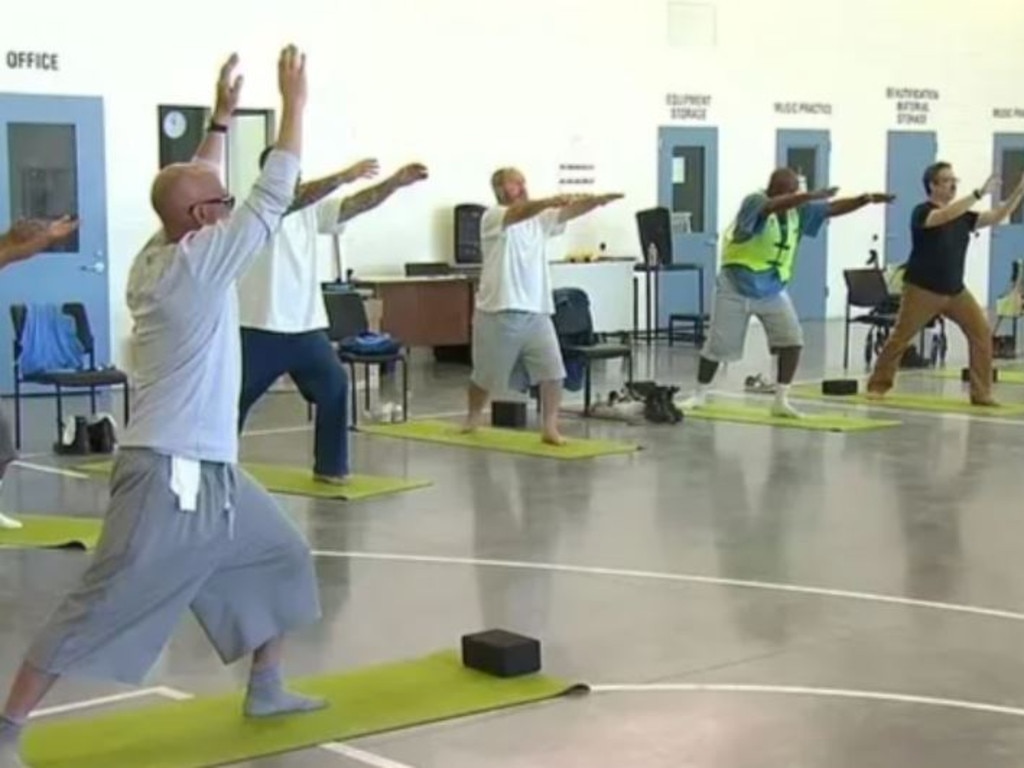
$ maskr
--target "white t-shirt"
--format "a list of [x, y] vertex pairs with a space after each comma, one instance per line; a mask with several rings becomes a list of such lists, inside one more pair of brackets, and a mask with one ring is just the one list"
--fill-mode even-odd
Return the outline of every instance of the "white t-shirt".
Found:
[[476, 303], [477, 309], [484, 312], [521, 311], [554, 315], [550, 273], [546, 245], [548, 239], [563, 233], [566, 227], [559, 219], [559, 209], [549, 209], [532, 218], [504, 227], [503, 223], [507, 205], [490, 207], [482, 216], [480, 225], [481, 233], [482, 267]]
[[341, 198], [329, 198], [285, 216], [270, 243], [255, 259], [238, 283], [240, 326], [281, 333], [299, 333], [328, 328], [328, 322], [322, 295], [317, 242], [318, 234], [341, 234], [345, 225], [338, 222]]

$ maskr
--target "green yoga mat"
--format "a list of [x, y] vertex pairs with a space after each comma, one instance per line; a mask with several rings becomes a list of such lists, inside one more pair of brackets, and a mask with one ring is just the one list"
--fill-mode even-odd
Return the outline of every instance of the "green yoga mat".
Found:
[[12, 530], [0, 529], [0, 548], [49, 548], [91, 550], [95, 548], [103, 524], [100, 519], [79, 517], [40, 516], [31, 515], [15, 517], [24, 525], [21, 529]]
[[[998, 372], [998, 379], [996, 383], [1015, 384], [1024, 384], [1024, 371], [1018, 370], [1009, 370], [1001, 367]], [[950, 380], [961, 380], [961, 369], [938, 369], [936, 370], [929, 370], [921, 372], [921, 375], [930, 378], [938, 378]]]
[[[346, 485], [333, 485], [315, 481], [309, 469], [282, 465], [254, 463], [242, 463], [243, 468], [271, 492], [299, 496], [356, 501], [431, 486], [431, 481], [382, 476], [354, 474]], [[109, 474], [114, 466], [111, 461], [86, 463], [76, 466], [77, 470], [97, 474]]]
[[824, 395], [819, 386], [810, 386], [794, 387], [792, 393], [794, 397], [858, 404], [882, 408], [894, 408], [914, 411], [985, 416], [1011, 416], [1024, 415], [1024, 404], [992, 406], [974, 406], [962, 395], [954, 398], [924, 394], [914, 394], [903, 392], [891, 392], [879, 400], [870, 399], [863, 392], [853, 396], [834, 396]]
[[804, 413], [802, 418], [797, 419], [781, 417], [772, 415], [768, 406], [752, 407], [712, 403], [701, 408], [685, 411], [685, 417], [691, 419], [763, 425], [784, 428], [818, 431], [845, 432], [859, 432], [900, 426], [900, 421], [875, 419], [848, 414]]
[[543, 676], [501, 679], [465, 669], [455, 653], [446, 652], [419, 659], [368, 668], [345, 674], [306, 679], [289, 683], [297, 692], [328, 698], [329, 708], [313, 713], [251, 721], [241, 717], [241, 694], [199, 698], [88, 717], [78, 717], [52, 722], [42, 721], [26, 730], [25, 748], [27, 763], [36, 768], [195, 768], [228, 764], [313, 747], [321, 744], [426, 724], [551, 699], [584, 688]]
[[536, 430], [520, 430], [488, 427], [482, 427], [472, 434], [462, 433], [460, 425], [449, 422], [430, 420], [422, 420], [386, 425], [371, 425], [359, 428], [361, 432], [383, 436], [542, 457], [567, 460], [591, 458], [610, 455], [633, 453], [640, 449], [637, 445], [624, 442], [568, 437], [567, 445], [555, 446], [544, 444]]

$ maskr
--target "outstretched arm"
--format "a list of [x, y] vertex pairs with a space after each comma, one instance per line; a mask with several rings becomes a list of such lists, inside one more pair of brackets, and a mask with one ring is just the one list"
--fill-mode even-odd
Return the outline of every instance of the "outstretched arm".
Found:
[[838, 190], [837, 186], [826, 189], [788, 194], [765, 198], [765, 202], [761, 212], [762, 216], [781, 213], [804, 205], [810, 202], [825, 200], [833, 198]]
[[414, 163], [404, 166], [391, 176], [380, 183], [345, 198], [340, 204], [337, 222], [342, 223], [377, 207], [390, 197], [399, 189], [419, 182], [428, 178], [428, 170], [423, 164]]
[[552, 197], [511, 204], [506, 208], [501, 227], [506, 228], [535, 217], [550, 209], [566, 207], [576, 200], [579, 196], [567, 195], [560, 195]]
[[24, 260], [47, 250], [54, 244], [68, 238], [78, 227], [78, 220], [68, 215], [53, 221], [35, 219], [17, 221], [9, 231], [0, 235], [0, 269], [13, 263]]
[[845, 215], [856, 211], [869, 204], [890, 203], [896, 199], [895, 195], [883, 193], [866, 193], [856, 197], [844, 198], [833, 200], [829, 205], [827, 214], [830, 218]]
[[1024, 175], [1009, 198], [1000, 205], [988, 211], [982, 212], [979, 216], [976, 227], [979, 228], [996, 225], [1005, 221], [1021, 204], [1024, 199]]
[[930, 212], [924, 223], [924, 228], [929, 228], [941, 226], [964, 215], [986, 194], [996, 192], [1000, 183], [996, 176], [992, 176], [981, 189], [975, 191], [970, 194], [943, 207]]
[[611, 202], [621, 199], [625, 196], [619, 193], [612, 193], [603, 195], [585, 195], [562, 208], [559, 214], [559, 222], [564, 223], [584, 215]]
[[220, 171], [224, 158], [225, 136], [232, 117], [238, 105], [244, 79], [241, 75], [231, 78], [239, 62], [238, 54], [232, 54], [221, 67], [216, 86], [216, 97], [211, 119], [212, 130], [208, 130], [193, 159], [197, 162], [202, 162], [215, 166]]
[[341, 186], [365, 178], [373, 178], [379, 173], [379, 162], [375, 159], [365, 159], [345, 169], [325, 177], [308, 182], [300, 184], [293, 203], [289, 210], [289, 214], [315, 204], [335, 191]]

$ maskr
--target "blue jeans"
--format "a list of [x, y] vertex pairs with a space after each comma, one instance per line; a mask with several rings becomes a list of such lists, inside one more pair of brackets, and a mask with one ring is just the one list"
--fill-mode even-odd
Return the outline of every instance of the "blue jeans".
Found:
[[239, 432], [243, 427], [250, 409], [278, 378], [285, 374], [290, 375], [305, 400], [316, 406], [314, 450], [315, 456], [314, 474], [328, 476], [349, 475], [348, 416], [348, 376], [325, 332], [279, 333], [247, 328], [241, 328], [243, 375], [239, 413]]

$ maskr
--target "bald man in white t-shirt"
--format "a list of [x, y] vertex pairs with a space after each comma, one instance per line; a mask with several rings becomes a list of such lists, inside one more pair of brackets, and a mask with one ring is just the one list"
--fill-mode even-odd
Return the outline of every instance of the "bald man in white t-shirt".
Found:
[[[325, 178], [298, 185], [295, 200], [270, 243], [238, 282], [243, 368], [239, 415], [240, 432], [250, 409], [278, 378], [288, 373], [305, 399], [316, 406], [313, 477], [320, 482], [344, 485], [350, 474], [348, 447], [348, 377], [326, 332], [329, 326], [318, 271], [317, 237], [340, 234], [351, 219], [380, 205], [397, 190], [427, 178], [427, 169], [419, 164], [408, 164], [380, 183], [343, 198], [329, 197], [340, 185], [377, 175], [378, 163], [370, 158]], [[270, 150], [266, 150], [260, 158], [261, 168]]]
[[565, 444], [557, 425], [565, 370], [553, 322], [554, 308], [546, 241], [563, 233], [569, 221], [617, 199], [623, 195], [564, 195], [533, 201], [529, 199], [524, 175], [515, 168], [503, 168], [492, 174], [491, 183], [498, 204], [486, 210], [481, 219], [482, 268], [474, 318], [472, 346], [473, 371], [468, 393], [468, 413], [465, 431], [477, 429], [491, 392], [506, 392], [518, 388], [517, 375], [521, 369], [528, 378], [528, 383], [539, 387], [542, 419], [541, 437], [544, 442], [555, 445]]

